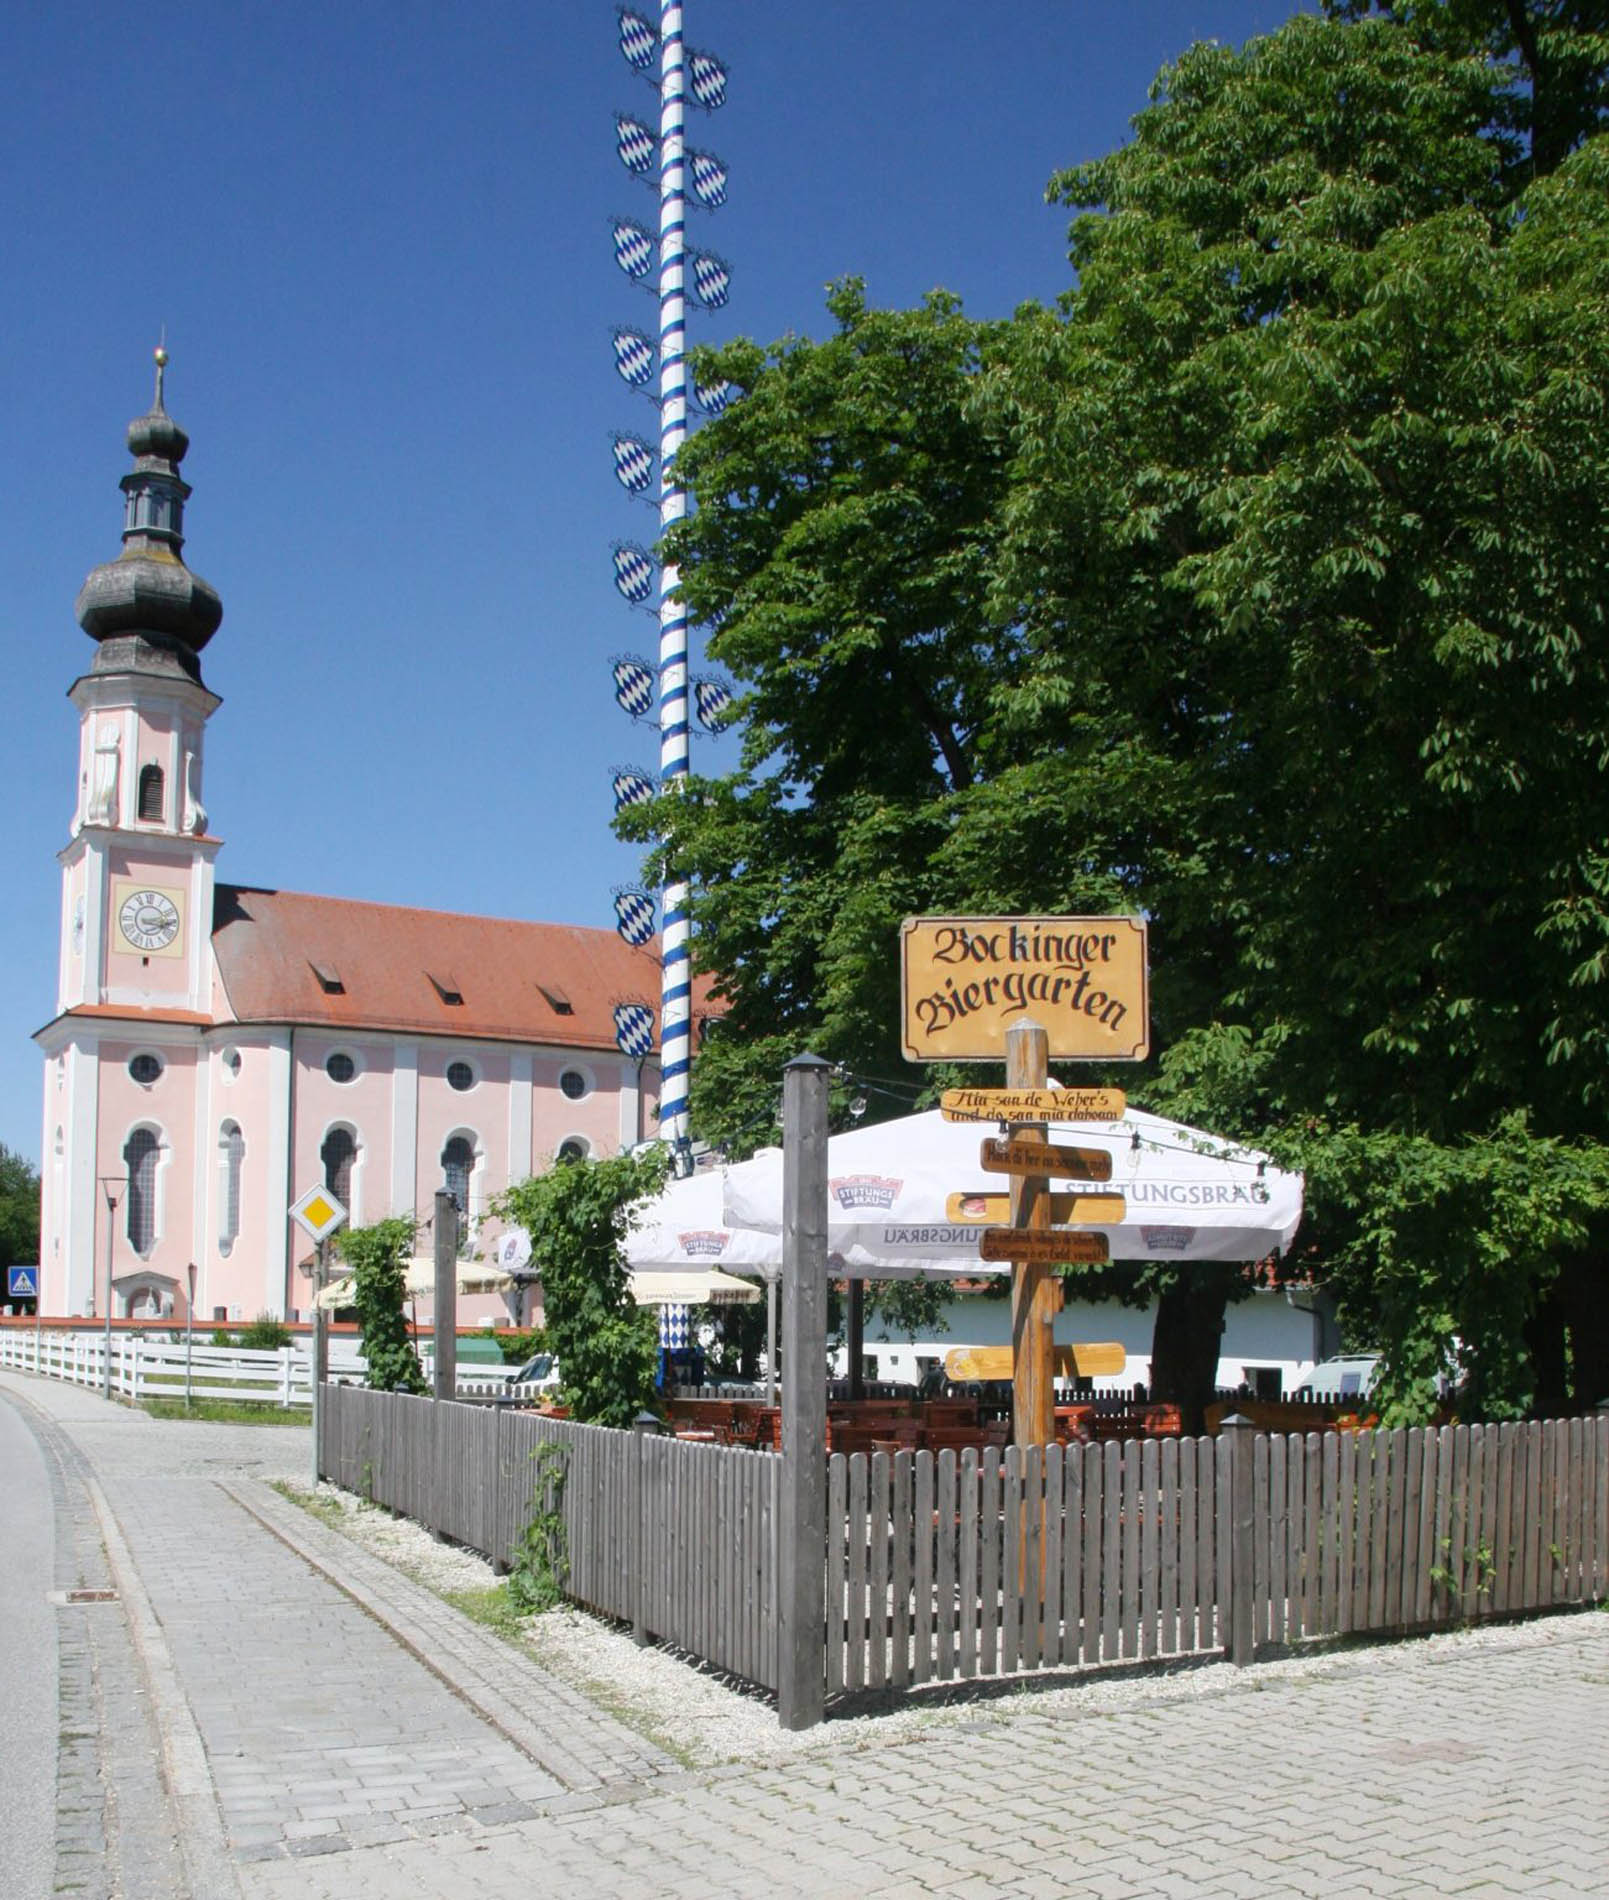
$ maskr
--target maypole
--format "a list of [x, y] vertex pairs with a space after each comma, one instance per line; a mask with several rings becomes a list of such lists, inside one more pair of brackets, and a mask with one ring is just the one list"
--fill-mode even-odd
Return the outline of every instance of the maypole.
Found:
[[[625, 218], [612, 221], [616, 261], [629, 277], [646, 284], [657, 252], [659, 459], [658, 523], [661, 536], [686, 517], [688, 499], [676, 473], [676, 456], [687, 434], [686, 318], [689, 270], [693, 298], [706, 309], [726, 303], [730, 270], [714, 253], [688, 249], [685, 230], [689, 199], [712, 210], [725, 201], [727, 173], [721, 160], [685, 146], [687, 102], [712, 110], [725, 101], [726, 73], [719, 60], [684, 45], [682, 0], [661, 0], [658, 27], [630, 8], [619, 9], [620, 48], [629, 65], [650, 77], [657, 58], [660, 112], [657, 140], [643, 123], [624, 114], [616, 118], [617, 152], [629, 173], [649, 179], [657, 142], [659, 214], [658, 245], [641, 225]], [[660, 1132], [684, 1173], [691, 1157], [689, 1095], [693, 1060], [690, 895], [685, 882], [667, 880], [661, 885]], [[673, 562], [659, 571], [657, 695], [660, 748], [657, 796], [678, 795], [689, 772], [690, 686], [701, 724], [715, 728], [731, 698], [718, 680], [690, 681], [687, 619]], [[653, 557], [633, 543], [618, 543], [614, 550], [615, 587], [633, 605], [646, 606], [653, 593]], [[613, 662], [616, 702], [638, 719], [653, 701], [654, 677], [645, 663], [624, 655]], [[616, 369], [630, 385], [647, 390], [652, 380], [655, 345], [637, 330], [614, 331]], [[651, 483], [651, 450], [638, 437], [614, 437], [615, 473], [628, 492], [643, 496]], [[616, 1042], [627, 1053], [642, 1056], [652, 1047], [652, 1012], [641, 1000], [624, 1000], [615, 1008]], [[644, 892], [624, 891], [615, 895], [619, 932], [629, 943], [644, 944], [652, 932], [652, 904]], [[616, 808], [657, 795], [647, 774], [626, 766], [614, 774]], [[726, 385], [694, 391], [702, 407], [716, 413], [733, 393]]]
[[[686, 65], [680, 0], [661, 0], [659, 313], [660, 397], [660, 535], [686, 517], [686, 495], [676, 474], [675, 457], [686, 435], [684, 122], [686, 95]], [[690, 931], [687, 884], [677, 881], [662, 886], [661, 1069], [660, 1128], [674, 1156], [686, 1156], [690, 1146], [689, 1093], [692, 1067]], [[689, 768], [687, 621], [676, 592], [677, 568], [666, 562], [660, 572], [659, 625], [660, 795], [680, 793]]]

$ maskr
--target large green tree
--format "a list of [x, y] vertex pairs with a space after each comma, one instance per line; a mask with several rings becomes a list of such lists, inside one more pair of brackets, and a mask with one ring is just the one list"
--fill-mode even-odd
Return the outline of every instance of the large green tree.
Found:
[[[1062, 319], [1025, 322], [1020, 367], [997, 391], [1018, 443], [1005, 572], [1028, 611], [1032, 656], [1019, 690], [1034, 705], [1092, 675], [1150, 745], [1191, 774], [1204, 815], [1189, 881], [1150, 880], [1164, 990], [1185, 1002], [1161, 1068], [1173, 1107], [1272, 1134], [1310, 1165], [1317, 1235], [1342, 1259], [1351, 1311], [1392, 1349], [1391, 1393], [1420, 1405], [1436, 1349], [1461, 1339], [1481, 1406], [1500, 1414], [1544, 1396], [1537, 1310], [1557, 1274], [1602, 1276], [1590, 1248], [1602, 1187], [1603, 958], [1609, 941], [1606, 661], [1601, 587], [1607, 528], [1602, 419], [1609, 336], [1609, 212], [1602, 141], [1591, 142], [1518, 194], [1502, 72], [1475, 51], [1445, 50], [1401, 24], [1299, 21], [1242, 52], [1197, 47], [1169, 73], [1124, 151], [1055, 180], [1056, 195], [1082, 212], [1071, 233], [1079, 283]], [[1517, 1249], [1493, 1199], [1493, 1159], [1506, 1154], [1561, 1188], [1559, 1216]], [[1449, 1246], [1396, 1246], [1393, 1297], [1381, 1284], [1380, 1203], [1414, 1225], [1433, 1177]], [[1432, 1145], [1404, 1175], [1344, 1165], [1380, 1129]], [[1493, 1303], [1475, 1262], [1506, 1259], [1510, 1298]], [[1577, 1400], [1591, 1399], [1609, 1373], [1577, 1350]]]
[[[1310, 1166], [1315, 1240], [1340, 1262], [1351, 1312], [1389, 1347], [1394, 1400], [1422, 1405], [1435, 1357], [1461, 1339], [1482, 1409], [1497, 1415], [1549, 1395], [1544, 1369], [1571, 1367], [1578, 1402], [1609, 1376], [1550, 1303], [1567, 1282], [1601, 1287], [1603, 989], [1609, 946], [1609, 705], [1601, 584], [1606, 548], [1605, 390], [1609, 377], [1609, 178], [1601, 139], [1558, 154], [1529, 143], [1500, 47], [1446, 30], [1453, 6], [1402, 19], [1301, 19], [1242, 50], [1197, 46], [1163, 74], [1122, 150], [1057, 177], [1051, 194], [1072, 208], [1073, 287], [1061, 307], [985, 329], [940, 299], [913, 313], [872, 313], [852, 286], [836, 294], [837, 337], [728, 350], [718, 363], [749, 394], [683, 452], [698, 511], [673, 542], [689, 603], [747, 693], [744, 767], [651, 814], [667, 851], [700, 882], [701, 957], [728, 985], [733, 1012], [705, 1050], [694, 1104], [748, 1118], [802, 1039], [864, 1067], [891, 1062], [896, 920], [910, 909], [1144, 908], [1152, 918], [1153, 1020], [1162, 1059], [1133, 1092], [1227, 1133], [1270, 1140]], [[1235, 1277], [1159, 1267], [1143, 1281], [1162, 1295], [1154, 1373], [1163, 1391], [1198, 1401]]]

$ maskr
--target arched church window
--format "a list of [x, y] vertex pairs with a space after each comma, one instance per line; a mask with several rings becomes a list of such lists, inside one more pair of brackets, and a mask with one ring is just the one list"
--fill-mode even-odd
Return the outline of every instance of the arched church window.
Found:
[[352, 1186], [353, 1171], [358, 1149], [357, 1140], [352, 1130], [343, 1126], [335, 1126], [330, 1129], [320, 1150], [320, 1156], [324, 1169], [324, 1183], [326, 1188], [341, 1204], [349, 1216], [353, 1213]]
[[138, 1127], [131, 1134], [122, 1154], [127, 1170], [126, 1225], [127, 1238], [134, 1251], [143, 1257], [151, 1253], [156, 1237], [156, 1177], [161, 1138], [150, 1127]]
[[164, 816], [165, 781], [162, 767], [150, 762], [141, 769], [138, 784], [138, 818], [143, 821], [161, 822]]
[[231, 1120], [222, 1124], [219, 1143], [221, 1176], [219, 1250], [224, 1257], [228, 1256], [240, 1231], [240, 1203], [245, 1143], [239, 1124]]
[[462, 1134], [450, 1138], [443, 1149], [441, 1159], [445, 1187], [455, 1200], [460, 1216], [458, 1253], [463, 1256], [468, 1253], [470, 1245], [470, 1183], [475, 1163], [475, 1154], [472, 1142]]

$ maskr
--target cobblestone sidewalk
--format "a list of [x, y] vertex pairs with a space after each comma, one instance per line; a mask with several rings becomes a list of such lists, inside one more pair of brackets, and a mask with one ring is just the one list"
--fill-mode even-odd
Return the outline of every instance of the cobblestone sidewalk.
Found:
[[[180, 1832], [166, 1869], [178, 1881], [196, 1807], [162, 1800], [187, 1725], [203, 1747], [208, 1797], [244, 1900], [528, 1900], [528, 1896], [791, 1895], [1101, 1896], [1101, 1900], [1342, 1895], [1609, 1900], [1609, 1614], [1590, 1613], [1450, 1639], [1349, 1650], [1308, 1663], [1134, 1680], [1120, 1697], [1038, 1685], [943, 1711], [892, 1740], [874, 1724], [826, 1725], [808, 1750], [789, 1759], [689, 1771], [375, 1558], [285, 1503], [250, 1469], [250, 1446], [206, 1435], [228, 1429], [110, 1418], [98, 1398], [44, 1396], [45, 1432], [100, 1485], [184, 1706], [156, 1692], [143, 1730], [106, 1670], [99, 1720], [127, 1725], [98, 1768], [116, 1816], [145, 1802]], [[158, 1841], [131, 1844], [133, 1862], [159, 1865]], [[102, 1891], [186, 1894], [183, 1884]]]

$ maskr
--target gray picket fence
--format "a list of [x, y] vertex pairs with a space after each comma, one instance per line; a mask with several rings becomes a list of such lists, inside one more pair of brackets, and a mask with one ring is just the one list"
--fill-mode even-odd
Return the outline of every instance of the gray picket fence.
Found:
[[582, 1425], [507, 1407], [475, 1406], [332, 1385], [325, 1390], [319, 1457], [320, 1475], [490, 1557], [501, 1570], [509, 1567], [537, 1504], [539, 1447], [553, 1443], [565, 1451], [562, 1483], [554, 1487], [565, 1530], [568, 1597], [607, 1617], [636, 1624], [655, 1637], [761, 1686], [776, 1687], [776, 1494], [781, 1460], [775, 1455]]
[[[828, 1462], [824, 1680], [828, 1697], [989, 1676], [1225, 1652], [1244, 1662], [1260, 1649], [1352, 1634], [1430, 1629], [1609, 1597], [1609, 1416], [1547, 1423], [1276, 1436], [1231, 1427], [1217, 1438], [1112, 1441], [1087, 1446], [833, 1455]], [[778, 1687], [776, 1533], [782, 1465], [777, 1455], [583, 1426], [533, 1415], [335, 1387], [325, 1410], [319, 1467], [327, 1477], [507, 1564], [533, 1511], [537, 1447], [551, 1441], [567, 1451], [561, 1496], [572, 1599], [766, 1688]]]

